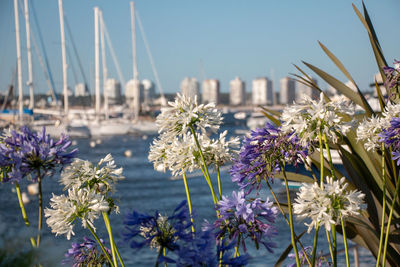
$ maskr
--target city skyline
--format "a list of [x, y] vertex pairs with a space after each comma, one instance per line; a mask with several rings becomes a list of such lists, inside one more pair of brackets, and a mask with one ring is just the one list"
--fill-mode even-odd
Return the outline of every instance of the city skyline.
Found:
[[[209, 1], [187, 3], [180, 1], [154, 1], [150, 3], [140, 0], [135, 3], [144, 27], [164, 91], [168, 93], [178, 92], [180, 84], [184, 77], [195, 77], [200, 83], [205, 79], [219, 79], [221, 92], [229, 92], [229, 82], [238, 76], [249, 85], [256, 77], [267, 77], [274, 82], [274, 91], [278, 91], [279, 80], [291, 73], [298, 73], [292, 65], [294, 63], [301, 66], [301, 60], [307, 61], [340, 78], [343, 82], [347, 81], [324, 54], [317, 44], [317, 40], [323, 42], [345, 65], [363, 90], [367, 90], [377, 70], [369, 45], [367, 33], [356, 16], [349, 2], [327, 3], [322, 4], [317, 1], [310, 1], [300, 4], [293, 1], [286, 3], [267, 3], [260, 1], [253, 1], [249, 5], [239, 1], [228, 7], [228, 1], [220, 1], [216, 3]], [[129, 1], [119, 1], [114, 4], [104, 1], [64, 1], [64, 10], [88, 78], [91, 95], [94, 91], [94, 54], [93, 7], [97, 5], [103, 10], [105, 21], [126, 81], [132, 78], [132, 60], [129, 5]], [[49, 61], [56, 85], [57, 93], [61, 93], [61, 55], [58, 10], [57, 1], [33, 1], [49, 57]], [[15, 44], [15, 30], [13, 10], [13, 1], [1, 1], [0, 35], [4, 41], [0, 45], [0, 89], [3, 94], [10, 82], [16, 59]], [[400, 3], [388, 0], [386, 6], [370, 1], [365, 2], [377, 32], [387, 60], [389, 64], [397, 57], [396, 43], [400, 42], [400, 37], [391, 33], [391, 28], [385, 25], [395, 25], [397, 19], [396, 6], [400, 8]], [[139, 78], [155, 81], [141, 36], [138, 29], [138, 52]], [[37, 56], [34, 54], [34, 82], [38, 93], [45, 93], [48, 89]], [[20, 13], [24, 93], [29, 93], [26, 84], [27, 78], [26, 47], [24, 19]], [[75, 85], [74, 76], [78, 68], [72, 54], [71, 39], [66, 41], [71, 53], [68, 86], [73, 90]], [[119, 79], [108, 51], [110, 78]], [[38, 40], [37, 29], [33, 28], [33, 33]], [[323, 89], [328, 87], [319, 79]], [[354, 3], [361, 9], [360, 1]], [[316, 76], [304, 66], [307, 72]], [[316, 25], [313, 21], [318, 21], [320, 25]], [[82, 82], [77, 73], [78, 82]]]

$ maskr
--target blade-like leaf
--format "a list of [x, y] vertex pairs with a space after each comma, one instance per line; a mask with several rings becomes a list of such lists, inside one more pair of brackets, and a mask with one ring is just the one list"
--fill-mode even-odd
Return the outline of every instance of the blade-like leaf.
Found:
[[359, 95], [362, 101], [363, 105], [364, 108], [369, 116], [374, 113], [372, 109], [368, 103], [364, 96], [361, 92], [354, 80], [350, 74], [338, 58], [324, 45], [320, 42], [318, 42], [321, 47], [328, 56], [343, 73], [353, 84], [356, 88]]
[[364, 104], [359, 94], [355, 92], [350, 88], [343, 83], [324, 71], [308, 63], [303, 61], [304, 64], [312, 70], [324, 80], [333, 87], [344, 95], [350, 99], [356, 104], [364, 108]]
[[382, 113], [383, 112], [386, 106], [386, 105], [381, 89], [380, 91], [380, 86], [378, 84], [376, 80], [374, 81], [375, 83], [376, 90], [378, 97], [378, 98], [380, 105]]
[[[287, 172], [286, 170], [286, 175], [288, 180], [303, 183], [313, 183], [314, 181], [312, 178], [306, 175], [296, 173], [292, 172]], [[284, 179], [284, 177], [282, 173], [279, 173], [274, 175], [274, 178]]]

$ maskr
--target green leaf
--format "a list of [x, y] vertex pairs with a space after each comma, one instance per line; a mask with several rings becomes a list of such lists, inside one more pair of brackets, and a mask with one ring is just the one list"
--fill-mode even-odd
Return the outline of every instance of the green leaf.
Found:
[[375, 83], [376, 90], [381, 109], [381, 112], [383, 112], [386, 106], [385, 100], [383, 96], [382, 91], [381, 92], [380, 87], [377, 82], [375, 78], [374, 84]]
[[369, 116], [374, 113], [374, 112], [361, 92], [354, 80], [350, 74], [338, 58], [324, 45], [320, 42], [318, 42], [321, 47], [328, 56], [342, 72], [353, 84], [356, 88], [359, 95], [363, 104], [364, 109], [367, 113]]
[[[296, 173], [292, 172], [287, 172], [286, 170], [286, 175], [288, 180], [302, 183], [312, 183], [315, 181], [312, 179], [313, 178], [306, 175]], [[274, 178], [284, 179], [284, 177], [282, 173], [279, 173], [274, 175]]]
[[355, 92], [350, 88], [343, 83], [324, 71], [308, 63], [303, 61], [304, 64], [312, 70], [324, 80], [333, 87], [351, 100], [358, 105], [364, 108], [364, 104], [362, 99], [359, 94]]
[[261, 110], [262, 109], [261, 113], [266, 117], [272, 121], [275, 125], [279, 127], [281, 124], [280, 119], [279, 121], [280, 114], [279, 112], [273, 111], [264, 107], [260, 106]]
[[295, 64], [293, 64], [296, 68], [298, 70], [305, 76], [306, 76], [308, 80], [309, 80], [311, 84], [312, 83], [314, 88], [316, 88], [319, 92], [324, 94], [324, 97], [325, 101], [329, 102], [330, 100], [329, 98], [323, 90], [318, 87], [318, 86], [310, 76], [305, 73], [302, 69]]
[[[292, 249], [293, 248], [291, 242], [290, 244], [283, 252], [277, 261], [274, 266], [277, 267], [278, 267], [282, 266], [283, 262], [288, 258], [288, 255]], [[295, 242], [299, 242], [297, 241], [304, 235], [306, 231], [303, 231], [295, 240]]]

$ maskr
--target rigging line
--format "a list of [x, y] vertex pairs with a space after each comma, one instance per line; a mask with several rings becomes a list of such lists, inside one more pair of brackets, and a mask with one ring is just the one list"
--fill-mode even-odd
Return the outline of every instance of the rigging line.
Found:
[[74, 66], [73, 61], [71, 54], [71, 52], [69, 46], [66, 47], [66, 48], [68, 59], [70, 63], [70, 64], [67, 65], [70, 66], [71, 66], [72, 71], [75, 83], [75, 85], [79, 83], [78, 80], [77, 74]]
[[[39, 37], [40, 44], [43, 53], [45, 66], [48, 74], [48, 78], [51, 85], [50, 88], [53, 99], [57, 104], [58, 102], [58, 97], [56, 93], [55, 94], [56, 89], [48, 60], [48, 58], [43, 40], [42, 34], [40, 28], [40, 27], [36, 14], [36, 10], [34, 5], [34, 1], [31, 1], [31, 8], [33, 16], [35, 26], [36, 26], [37, 33]], [[32, 39], [34, 39], [33, 36]]]
[[87, 85], [87, 81], [85, 73], [79, 56], [75, 42], [73, 37], [72, 32], [70, 28], [69, 23], [66, 16], [64, 14], [64, 20], [66, 25], [68, 36], [70, 37], [70, 41], [71, 41], [74, 52], [75, 55], [77, 60], [80, 71], [84, 81], [85, 85]]
[[108, 45], [110, 49], [111, 55], [114, 63], [117, 70], [118, 75], [120, 80], [123, 85], [122, 87], [126, 85], [124, 77], [123, 77], [121, 69], [117, 58], [111, 41], [109, 35], [106, 25], [103, 19], [103, 17], [101, 17], [101, 21], [106, 39]]
[[156, 70], [154, 62], [150, 49], [143, 27], [138, 11], [136, 11], [136, 16], [138, 20], [139, 29], [140, 29], [143, 39], [146, 49], [152, 68], [156, 81], [158, 87], [160, 92], [161, 97], [164, 98], [163, 90], [160, 82], [157, 70]]

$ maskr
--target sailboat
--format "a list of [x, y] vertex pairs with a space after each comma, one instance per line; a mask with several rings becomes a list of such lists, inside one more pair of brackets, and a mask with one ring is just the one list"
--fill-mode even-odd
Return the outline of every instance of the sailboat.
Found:
[[[154, 121], [144, 121], [139, 119], [141, 85], [138, 76], [136, 57], [136, 42], [135, 19], [135, 12], [133, 2], [130, 3], [131, 11], [132, 37], [133, 60], [134, 64], [133, 71], [134, 77], [130, 85], [126, 90], [126, 97], [127, 97], [130, 110], [126, 113], [127, 117], [115, 118], [109, 118], [108, 113], [109, 113], [108, 96], [107, 91], [105, 87], [108, 75], [105, 52], [105, 40], [104, 36], [109, 37], [108, 36], [101, 10], [97, 7], [94, 8], [95, 26], [95, 92], [96, 98], [95, 107], [96, 119], [88, 122], [88, 126], [92, 136], [113, 135], [140, 134], [152, 134], [157, 132], [157, 127]], [[103, 72], [103, 83], [104, 105], [103, 112], [101, 112], [100, 93], [100, 45], [101, 43], [101, 52]], [[114, 54], [111, 42], [107, 38], [118, 71], [120, 74], [119, 65]], [[121, 73], [119, 78], [122, 78]], [[100, 36], [99, 33], [99, 27], [100, 29]]]
[[[52, 120], [45, 120], [33, 121], [31, 124], [31, 128], [35, 130], [41, 130], [41, 128], [46, 127], [46, 132], [53, 136], [59, 136], [63, 133], [73, 137], [90, 137], [90, 132], [87, 126], [73, 121], [69, 121], [69, 109], [68, 96], [67, 73], [66, 50], [64, 24], [64, 19], [63, 4], [62, 0], [58, 1], [59, 8], [60, 26], [61, 40], [63, 79], [64, 108], [64, 112], [62, 113], [58, 110], [47, 111], [48, 115], [56, 115], [60, 116], [60, 119]], [[25, 15], [28, 14], [27, 5], [27, 0], [25, 0], [26, 4], [25, 6], [26, 10]], [[26, 16], [26, 20], [29, 24], [29, 17]]]

